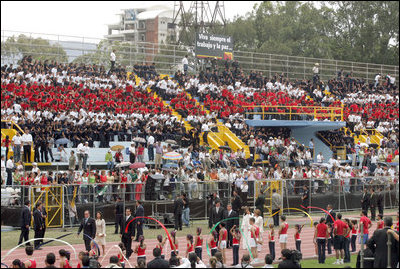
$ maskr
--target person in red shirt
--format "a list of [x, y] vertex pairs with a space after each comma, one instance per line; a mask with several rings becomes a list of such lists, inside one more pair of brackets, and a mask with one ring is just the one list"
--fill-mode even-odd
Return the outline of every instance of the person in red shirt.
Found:
[[345, 235], [344, 248], [344, 263], [348, 263], [351, 262], [350, 249], [350, 243], [351, 239], [350, 238], [351, 234], [352, 224], [350, 221], [350, 219], [346, 218], [345, 221], [348, 227], [347, 234]]
[[294, 236], [296, 248], [297, 251], [301, 252], [301, 239], [300, 234], [303, 226], [299, 224], [296, 224], [295, 227], [295, 232]]
[[383, 229], [384, 227], [383, 215], [382, 214], [378, 214], [377, 226], [376, 230]]
[[326, 259], [325, 252], [325, 248], [327, 239], [329, 236], [328, 228], [326, 224], [325, 225], [326, 220], [322, 217], [319, 222], [319, 223], [316, 227], [314, 234], [314, 238], [316, 238], [318, 249], [318, 261], [320, 264], [324, 264]]
[[222, 253], [223, 257], [223, 262], [225, 265], [226, 261], [226, 250], [227, 246], [228, 232], [226, 228], [225, 229], [226, 224], [223, 222], [218, 225], [220, 225], [219, 238], [218, 243], [218, 247]]
[[250, 227], [250, 232], [251, 236], [250, 241], [250, 246], [252, 255], [256, 260], [257, 256], [257, 238], [259, 238], [259, 227], [255, 226], [255, 220], [252, 216], [249, 221]]
[[190, 234], [188, 234], [186, 238], [187, 241], [186, 256], [188, 258], [190, 253], [194, 253], [194, 240], [192, 235]]
[[351, 252], [355, 252], [356, 250], [356, 245], [357, 233], [357, 229], [358, 223], [357, 225], [357, 220], [353, 219], [351, 222], [352, 224], [351, 231], [352, 235], [351, 236], [351, 248], [352, 248]]
[[[339, 212], [337, 215], [337, 219], [334, 223], [334, 247], [336, 254], [336, 262], [333, 263], [336, 264], [342, 264], [344, 263], [343, 258], [344, 260], [344, 252], [345, 236], [347, 236], [349, 232], [349, 228], [347, 224], [341, 220], [342, 216]], [[340, 255], [340, 259], [339, 261], [339, 257]]]
[[146, 244], [144, 242], [144, 236], [142, 235], [140, 235], [138, 239], [139, 239], [139, 243], [135, 248], [134, 253], [137, 253], [137, 262], [139, 265], [139, 261], [142, 260], [146, 261], [146, 253], [145, 255], [146, 248]]
[[60, 249], [62, 250], [59, 250], [60, 260], [60, 268], [72, 268], [70, 264], [69, 263], [70, 257], [70, 253], [64, 249]]
[[235, 224], [231, 229], [230, 232], [232, 236], [233, 256], [233, 264], [234, 266], [238, 264], [239, 264], [239, 243], [241, 239], [241, 234], [239, 229], [238, 229]]
[[202, 259], [202, 249], [203, 237], [201, 235], [202, 229], [199, 227], [197, 227], [196, 232], [197, 235], [196, 235], [194, 243], [195, 247], [195, 252], [200, 259]]
[[163, 254], [164, 252], [163, 253], [164, 248], [167, 238], [168, 237], [163, 238], [162, 235], [158, 235], [157, 237], [157, 241], [158, 241], [156, 245], [156, 248], [159, 248], [161, 252], [161, 258], [164, 259], [165, 259], [165, 255]]
[[[367, 216], [367, 211], [363, 210], [360, 215], [361, 216], [360, 221], [359, 231], [360, 237], [360, 244], [361, 242], [361, 237], [365, 245], [368, 240], [369, 236], [369, 228], [373, 227], [372, 226], [372, 223], [370, 219]], [[361, 227], [363, 227], [363, 231], [361, 231]]]
[[24, 262], [25, 268], [37, 268], [36, 260], [34, 259], [33, 259], [32, 255], [34, 251], [34, 250], [33, 246], [26, 246], [25, 251], [25, 252], [27, 256], [28, 260]]

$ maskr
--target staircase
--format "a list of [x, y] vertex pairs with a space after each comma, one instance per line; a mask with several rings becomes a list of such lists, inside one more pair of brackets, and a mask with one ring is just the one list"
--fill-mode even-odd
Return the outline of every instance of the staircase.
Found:
[[381, 140], [383, 139], [383, 135], [378, 131], [375, 129], [364, 129], [360, 131], [360, 135], [358, 136], [349, 129], [350, 128], [345, 127], [344, 130], [346, 131], [344, 132], [349, 131], [354, 139], [354, 143], [357, 144], [360, 142], [361, 143], [366, 143], [368, 136], [370, 139], [370, 143], [374, 143], [378, 145], [378, 149], [379, 148], [381, 144]]
[[[207, 137], [209, 144], [213, 149], [217, 149], [221, 146], [223, 146], [227, 143], [230, 148], [235, 151], [240, 150], [243, 148], [248, 159], [250, 155], [249, 147], [240, 139], [227, 127], [218, 119], [217, 120], [218, 132], [209, 132]], [[206, 114], [210, 114], [210, 112], [205, 106], [201, 104], [196, 100], [196, 105], [206, 112]], [[200, 141], [200, 145], [204, 145], [203, 139], [203, 135], [201, 135]], [[191, 99], [194, 99], [189, 92], [188, 94], [185, 90], [186, 95]]]
[[[167, 102], [163, 100], [164, 101], [162, 101], [165, 107], [168, 107], [172, 110], [171, 114], [176, 117], [179, 121], [183, 121], [186, 132], [194, 128], [186, 121], [186, 120], [182, 118], [182, 116], [171, 107]], [[158, 96], [156, 92], [153, 92], [153, 97], [156, 98], [160, 98], [158, 99], [162, 100], [162, 98]], [[153, 91], [149, 88], [147, 89], [148, 93], [151, 93]]]

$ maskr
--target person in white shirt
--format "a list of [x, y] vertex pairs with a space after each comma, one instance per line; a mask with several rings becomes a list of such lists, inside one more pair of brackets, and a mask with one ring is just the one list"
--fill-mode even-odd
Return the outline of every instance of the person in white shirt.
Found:
[[21, 142], [23, 146], [24, 156], [24, 161], [30, 163], [31, 161], [31, 149], [33, 144], [33, 140], [32, 136], [29, 132], [27, 128], [26, 128], [24, 133], [21, 138]]
[[321, 152], [317, 155], [317, 163], [323, 163], [324, 161], [324, 157]]
[[378, 73], [375, 77], [375, 82], [374, 87], [377, 87], [379, 84], [379, 80], [381, 79], [381, 75], [379, 74]]
[[130, 163], [134, 163], [135, 162], [136, 154], [135, 156], [136, 152], [135, 143], [131, 143], [131, 146], [129, 148], [129, 157]]
[[89, 147], [88, 142], [85, 142], [85, 144], [83, 148], [83, 156], [82, 167], [85, 171], [87, 168], [87, 162], [89, 154]]
[[188, 55], [184, 55], [186, 56], [182, 59], [183, 71], [185, 75], [187, 74], [188, 66]]
[[110, 56], [110, 60], [111, 64], [110, 72], [114, 71], [114, 68], [116, 60], [115, 49], [111, 52]]
[[6, 166], [5, 155], [2, 155], [1, 158], [1, 185], [4, 185], [6, 182], [7, 177]]
[[147, 149], [148, 153], [148, 157], [149, 161], [154, 161], [154, 145], [155, 139], [151, 134], [147, 139], [147, 143], [148, 145]]
[[6, 164], [6, 168], [7, 178], [6, 185], [8, 186], [12, 186], [13, 184], [12, 176], [12, 172], [14, 168], [13, 156], [12, 156], [7, 160]]
[[314, 85], [319, 79], [319, 63], [315, 63], [315, 64], [312, 70], [313, 72], [313, 79]]
[[77, 147], [78, 164], [78, 167], [81, 172], [82, 168], [82, 163], [84, 155], [85, 150], [84, 149], [84, 145], [83, 143], [79, 143]]
[[14, 155], [13, 153], [15, 159], [14, 160], [15, 162], [19, 162], [21, 158], [21, 147], [22, 139], [19, 133], [20, 132], [17, 132], [12, 139], [13, 151]]

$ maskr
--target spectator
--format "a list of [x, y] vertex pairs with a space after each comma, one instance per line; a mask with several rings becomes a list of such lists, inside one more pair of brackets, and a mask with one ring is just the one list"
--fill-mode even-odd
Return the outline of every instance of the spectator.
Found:
[[153, 252], [154, 259], [147, 264], [147, 268], [169, 268], [169, 262], [161, 258], [161, 249], [159, 248], [155, 248], [154, 247]]
[[301, 265], [297, 262], [292, 260], [292, 252], [288, 249], [283, 249], [281, 252], [281, 257], [282, 261], [279, 263], [278, 268], [301, 268]]
[[234, 268], [254, 268], [254, 267], [250, 265], [250, 255], [248, 254], [243, 254], [241, 261], [241, 263], [236, 265]]
[[136, 152], [135, 143], [131, 143], [131, 146], [129, 148], [129, 157], [130, 163], [134, 163], [136, 158]]
[[56, 268], [54, 264], [55, 264], [56, 260], [55, 254], [53, 253], [48, 253], [46, 256], [45, 262], [46, 266], [45, 268]]
[[[111, 256], [109, 261], [109, 265], [105, 266], [105, 268], [122, 268], [122, 267], [119, 260], [117, 256], [113, 255], [115, 256]], [[149, 267], [147, 268], [152, 268], [150, 267]]]
[[5, 155], [1, 155], [1, 185], [6, 184], [7, 176], [8, 178], [7, 174], [8, 175], [6, 167]]
[[89, 143], [87, 142], [85, 142], [85, 144], [83, 148], [83, 154], [82, 167], [85, 171], [87, 168], [87, 162], [89, 155]]
[[24, 156], [24, 161], [28, 163], [32, 162], [31, 161], [31, 149], [33, 145], [33, 140], [32, 136], [29, 132], [28, 128], [25, 128], [24, 134], [22, 135], [21, 140], [23, 146]]
[[149, 161], [154, 161], [154, 145], [155, 139], [150, 133], [150, 135], [147, 139], [147, 148]]
[[12, 173], [15, 167], [13, 160], [13, 156], [9, 156], [11, 157], [7, 160], [6, 165], [7, 180], [6, 185], [8, 186], [12, 186], [13, 184], [13, 182]]
[[110, 170], [114, 168], [113, 155], [112, 157], [111, 150], [108, 150], [108, 151], [105, 156], [105, 160], [107, 163], [107, 169]]
[[74, 171], [76, 168], [76, 161], [75, 152], [72, 150], [70, 154], [69, 163], [69, 169], [70, 171]]
[[111, 66], [110, 69], [109, 74], [115, 71], [114, 70], [116, 60], [116, 56], [115, 54], [116, 50], [114, 48], [110, 54], [110, 62]]
[[[22, 138], [19, 132], [16, 132], [12, 139], [13, 150], [13, 154], [15, 162], [19, 162], [21, 159], [21, 152]], [[8, 154], [5, 155], [8, 156]]]
[[[374, 254], [374, 268], [383, 268], [387, 267], [388, 263], [388, 244], [387, 246], [388, 238], [388, 231], [393, 224], [393, 221], [391, 217], [384, 217], [384, 224], [386, 226], [382, 229], [376, 230], [371, 238], [367, 243], [368, 249], [369, 247]], [[390, 253], [391, 251], [391, 260], [390, 264], [391, 268], [396, 268], [398, 264], [399, 260], [399, 254], [398, 243], [395, 243], [392, 238], [392, 243]], [[398, 231], [396, 234], [398, 235]]]
[[123, 155], [120, 149], [119, 148], [115, 154], [114, 158], [116, 163], [119, 164], [123, 162]]
[[271, 254], [266, 254], [265, 259], [265, 266], [262, 268], [274, 268], [272, 264], [273, 262], [273, 256], [272, 258]]
[[185, 55], [185, 56], [182, 60], [183, 69], [184, 75], [187, 75], [188, 67], [188, 55]]

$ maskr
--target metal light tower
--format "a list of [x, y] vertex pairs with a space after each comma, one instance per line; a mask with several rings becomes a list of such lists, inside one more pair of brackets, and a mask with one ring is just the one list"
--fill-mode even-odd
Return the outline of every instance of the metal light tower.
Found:
[[214, 27], [219, 24], [220, 25], [226, 26], [225, 10], [224, 5], [224, 1], [217, 1], [213, 10], [210, 6], [209, 1], [191, 1], [189, 9], [186, 12], [184, 5], [184, 1], [174, 1], [174, 7], [173, 20], [172, 24], [176, 27], [178, 23], [178, 20], [180, 20], [179, 24], [183, 33], [179, 37], [178, 43], [181, 40], [182, 36], [188, 36], [188, 31], [193, 29], [197, 32], [211, 32]]

